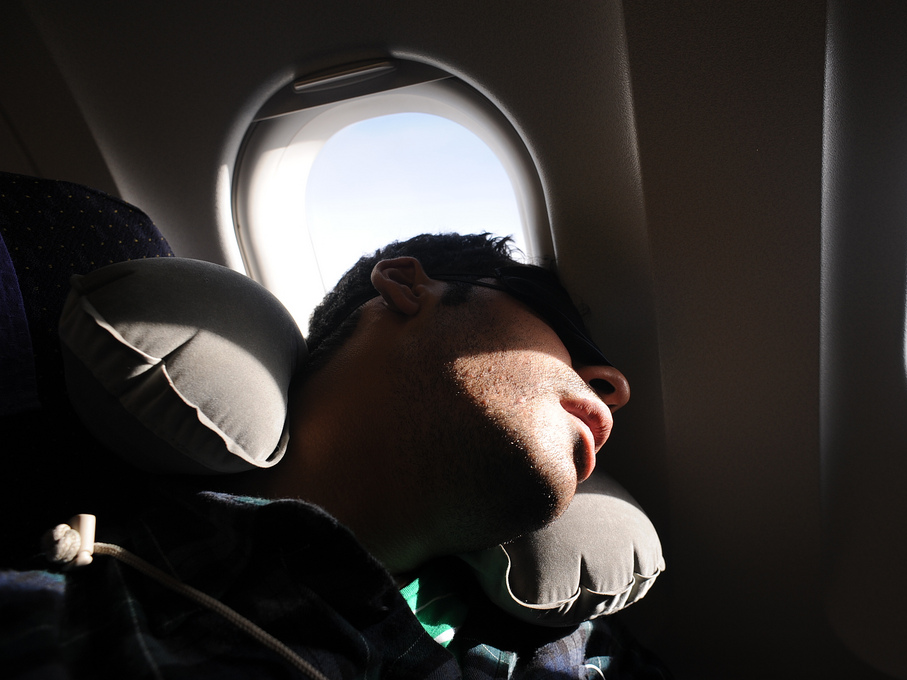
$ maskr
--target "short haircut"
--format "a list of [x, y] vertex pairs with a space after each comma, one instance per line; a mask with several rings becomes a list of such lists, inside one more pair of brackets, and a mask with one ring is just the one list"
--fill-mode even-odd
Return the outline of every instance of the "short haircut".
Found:
[[[496, 268], [517, 263], [517, 250], [509, 237], [497, 237], [487, 233], [467, 235], [448, 233], [444, 234], [423, 234], [404, 241], [396, 241], [362, 258], [348, 270], [311, 314], [306, 342], [309, 350], [309, 357], [304, 370], [307, 375], [320, 368], [355, 330], [359, 316], [358, 310], [364, 302], [377, 294], [371, 282], [371, 274], [375, 265], [382, 260], [408, 256], [416, 258], [429, 276], [456, 275], [484, 277], [495, 277]], [[445, 304], [455, 304], [469, 298], [471, 288], [467, 285], [452, 284], [449, 294], [441, 301]]]

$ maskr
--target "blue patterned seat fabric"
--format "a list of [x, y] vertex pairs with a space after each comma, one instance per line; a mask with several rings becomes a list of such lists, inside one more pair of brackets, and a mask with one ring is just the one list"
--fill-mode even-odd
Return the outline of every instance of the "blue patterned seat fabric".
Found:
[[40, 179], [0, 172], [0, 233], [15, 269], [34, 348], [36, 378], [41, 402], [47, 407], [59, 404], [62, 367], [57, 339], [57, 322], [69, 289], [69, 278], [74, 274], [83, 274], [111, 263], [133, 259], [173, 256], [170, 246], [148, 217], [140, 210], [106, 193], [71, 183]]

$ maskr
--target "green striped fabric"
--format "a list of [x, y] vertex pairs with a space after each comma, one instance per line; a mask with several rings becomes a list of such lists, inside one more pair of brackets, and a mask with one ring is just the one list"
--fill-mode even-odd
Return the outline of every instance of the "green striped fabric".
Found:
[[467, 606], [464, 598], [456, 589], [453, 582], [444, 577], [443, 570], [428, 568], [400, 590], [401, 594], [421, 625], [434, 640], [446, 648], [453, 639], [456, 632], [467, 616]]

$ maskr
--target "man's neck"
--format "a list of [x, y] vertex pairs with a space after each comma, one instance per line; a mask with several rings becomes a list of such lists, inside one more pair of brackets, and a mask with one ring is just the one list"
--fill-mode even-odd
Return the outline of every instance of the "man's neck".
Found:
[[224, 486], [224, 490], [267, 498], [294, 498], [318, 505], [351, 530], [364, 547], [393, 573], [401, 573], [412, 569], [433, 556], [426, 528], [429, 518], [421, 515], [404, 479], [406, 471], [394, 462], [394, 433], [387, 432], [389, 419], [382, 415], [382, 405], [364, 399], [358, 404], [354, 395], [363, 391], [344, 392], [335, 388], [344, 379], [329, 367], [313, 375], [294, 393], [289, 446], [284, 458], [274, 467], [238, 476], [234, 483]]

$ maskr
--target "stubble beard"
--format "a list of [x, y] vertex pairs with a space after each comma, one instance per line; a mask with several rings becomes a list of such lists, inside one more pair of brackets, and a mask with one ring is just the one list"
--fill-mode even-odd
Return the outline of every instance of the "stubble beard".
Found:
[[407, 364], [417, 368], [407, 389], [418, 407], [402, 443], [408, 453], [410, 470], [414, 471], [426, 511], [434, 515], [434, 531], [448, 544], [442, 549], [451, 552], [467, 552], [506, 542], [547, 525], [564, 511], [572, 498], [575, 482], [566, 472], [548, 469], [534, 461], [530, 442], [525, 441], [504, 419], [489, 410], [465, 384], [453, 352], [445, 352], [444, 346], [459, 348], [458, 355], [469, 351], [470, 338], [464, 338], [461, 326], [439, 329], [440, 333], [448, 332], [447, 341], [428, 348], [424, 344], [408, 348]]

